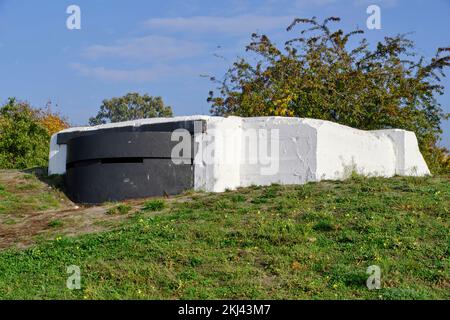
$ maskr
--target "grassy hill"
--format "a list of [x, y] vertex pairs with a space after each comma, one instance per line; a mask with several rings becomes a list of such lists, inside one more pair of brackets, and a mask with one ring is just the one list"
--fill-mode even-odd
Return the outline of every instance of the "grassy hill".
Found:
[[[153, 199], [94, 207], [76, 207], [55, 188], [49, 189], [47, 181], [41, 181], [32, 175], [3, 170], [0, 174], [0, 298], [89, 299], [364, 299], [447, 299], [450, 291], [449, 229], [450, 186], [449, 177], [406, 178], [383, 179], [354, 177], [346, 181], [311, 183], [300, 186], [285, 186], [253, 187], [217, 194], [191, 192], [168, 199]], [[81, 290], [66, 289], [66, 267], [77, 264], [81, 270]], [[368, 290], [366, 286], [366, 268], [377, 264], [381, 269], [381, 290]]]

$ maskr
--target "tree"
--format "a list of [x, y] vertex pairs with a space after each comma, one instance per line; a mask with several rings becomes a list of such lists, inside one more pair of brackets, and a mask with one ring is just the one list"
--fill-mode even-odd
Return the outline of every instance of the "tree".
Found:
[[70, 127], [68, 120], [63, 116], [57, 112], [52, 111], [52, 103], [53, 102], [49, 101], [44, 109], [37, 109], [37, 118], [40, 123], [46, 128], [50, 136], [62, 130]]
[[50, 135], [46, 128], [38, 121], [38, 111], [33, 109], [26, 103], [22, 102], [18, 102], [14, 99], [10, 98], [7, 104], [0, 108], [0, 168], [8, 168], [23, 169], [38, 166], [45, 166], [48, 160]]
[[346, 33], [341, 29], [333, 30], [329, 27], [329, 23], [341, 21], [336, 17], [330, 17], [320, 23], [315, 19], [295, 19], [286, 31], [292, 31], [298, 26], [303, 26], [298, 36], [286, 42], [283, 50], [278, 48], [266, 35], [252, 34], [252, 41], [245, 49], [256, 56], [256, 62], [252, 63], [243, 58], [238, 59], [232, 66], [221, 81], [211, 78], [214, 82], [219, 83], [218, 94], [211, 90], [208, 100], [212, 105], [211, 113], [218, 115], [259, 116], [291, 116], [323, 119], [366, 130], [393, 128], [400, 128], [413, 131], [417, 134], [420, 147], [430, 167], [436, 168], [443, 163], [448, 166], [448, 150], [436, 147], [442, 133], [441, 121], [450, 117], [443, 110], [436, 99], [436, 94], [443, 94], [443, 86], [438, 83], [443, 75], [444, 68], [450, 66], [450, 47], [438, 49], [435, 57], [428, 63], [414, 52], [414, 43], [404, 35], [387, 37], [372, 50], [365, 38], [361, 39], [357, 45], [350, 46], [350, 38], [364, 33], [361, 29]]
[[137, 93], [129, 93], [124, 96], [103, 101], [100, 110], [96, 116], [89, 119], [89, 124], [92, 125], [104, 124], [110, 122], [119, 122], [144, 118], [163, 117], [172, 117], [172, 110], [170, 106], [165, 106], [161, 97], [153, 97], [146, 94], [142, 96]]
[[51, 102], [43, 109], [32, 108], [27, 102], [18, 101], [14, 98], [9, 98], [7, 103], [0, 108], [0, 168], [17, 169], [22, 169], [39, 166], [46, 166], [48, 162], [50, 136], [55, 133], [70, 126], [66, 119], [57, 113], [51, 111]]

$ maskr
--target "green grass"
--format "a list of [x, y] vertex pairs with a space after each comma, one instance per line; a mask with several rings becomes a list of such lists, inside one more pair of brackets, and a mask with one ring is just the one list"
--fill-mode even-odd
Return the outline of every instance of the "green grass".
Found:
[[0, 214], [17, 214], [54, 209], [58, 209], [60, 205], [59, 199], [61, 195], [59, 191], [53, 189], [49, 190], [47, 185], [39, 181], [35, 175], [29, 174], [21, 175], [21, 179], [13, 180], [8, 181], [8, 184], [0, 184]]
[[145, 211], [157, 211], [161, 210], [165, 207], [165, 203], [163, 200], [159, 199], [155, 199], [153, 200], [149, 200], [144, 203], [142, 210]]
[[118, 205], [113, 207], [109, 209], [108, 208], [107, 214], [112, 215], [118, 215], [116, 214], [123, 215], [127, 214], [131, 211], [132, 207], [129, 205], [125, 204], [120, 204]]
[[[448, 299], [450, 286], [449, 233], [450, 187], [448, 177], [421, 178], [365, 179], [357, 177], [343, 182], [310, 183], [302, 186], [284, 186], [254, 187], [218, 194], [194, 193], [181, 200], [151, 200], [145, 203], [143, 210], [130, 218], [119, 229], [71, 238], [59, 237], [50, 242], [43, 242], [26, 250], [12, 249], [0, 252], [0, 297], [4, 299], [16, 298], [75, 299], [357, 299]], [[367, 277], [366, 268], [377, 264], [381, 269], [382, 290], [368, 290], [365, 285]], [[68, 290], [65, 285], [68, 275], [65, 270], [70, 264], [81, 267], [81, 290]]]
[[63, 222], [60, 220], [57, 219], [50, 221], [48, 224], [49, 227], [54, 228], [58, 228], [63, 226]]

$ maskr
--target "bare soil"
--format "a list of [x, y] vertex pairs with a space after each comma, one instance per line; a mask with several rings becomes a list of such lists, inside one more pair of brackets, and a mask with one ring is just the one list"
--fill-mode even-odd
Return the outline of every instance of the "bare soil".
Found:
[[[5, 192], [0, 195], [0, 204], [3, 204], [5, 212], [0, 213], [0, 250], [12, 247], [23, 248], [29, 247], [39, 240], [52, 239], [61, 236], [72, 236], [103, 231], [116, 227], [123, 221], [138, 211], [143, 201], [129, 201], [125, 203], [133, 208], [125, 215], [109, 215], [108, 210], [116, 205], [112, 203], [99, 206], [80, 206], [73, 203], [59, 190], [43, 179], [39, 179], [33, 174], [16, 170], [0, 170], [0, 184]], [[41, 210], [47, 206], [45, 201], [51, 202], [48, 206], [55, 206], [58, 208], [47, 210]]]

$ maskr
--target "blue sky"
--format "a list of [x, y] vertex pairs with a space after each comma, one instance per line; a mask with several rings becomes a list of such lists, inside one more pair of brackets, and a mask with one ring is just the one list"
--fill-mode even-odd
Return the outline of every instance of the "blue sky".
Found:
[[[61, 113], [67, 116], [73, 125], [82, 125], [97, 112], [102, 100], [134, 91], [162, 96], [166, 103], [172, 106], [176, 115], [209, 114], [210, 107], [206, 101], [208, 93], [214, 86], [204, 75], [222, 76], [237, 56], [242, 55], [252, 32], [257, 31], [267, 34], [281, 44], [288, 35], [284, 30], [294, 17], [316, 17], [323, 18], [333, 15], [342, 17], [342, 25], [347, 31], [359, 27], [366, 31], [365, 35], [372, 44], [388, 35], [413, 32], [410, 37], [416, 42], [419, 53], [428, 58], [433, 57], [436, 49], [450, 44], [450, 0], [380, 0], [262, 0], [184, 1], [172, 0], [163, 1], [55, 0], [26, 1], [22, 0], [0, 0], [0, 102], [4, 103], [10, 95], [30, 102], [37, 107], [42, 107], [49, 100], [57, 104]], [[367, 14], [366, 9], [369, 4], [377, 4], [381, 7], [382, 30], [367, 30], [366, 25]], [[81, 8], [81, 30], [67, 30], [66, 25], [66, 8], [73, 3]], [[450, 112], [450, 77], [443, 81], [447, 94], [438, 98], [446, 111]], [[443, 144], [450, 149], [450, 122], [444, 124]]]

